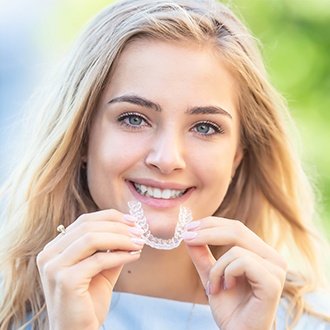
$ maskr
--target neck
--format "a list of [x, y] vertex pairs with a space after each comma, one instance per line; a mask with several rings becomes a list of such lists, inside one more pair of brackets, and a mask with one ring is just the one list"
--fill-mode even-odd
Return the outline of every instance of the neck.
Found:
[[133, 263], [124, 266], [120, 276], [115, 287], [115, 291], [125, 292], [174, 300], [205, 304], [207, 303], [207, 298], [203, 287], [196, 270], [183, 243], [178, 248], [167, 251], [153, 249], [147, 246], [144, 247], [139, 260]]

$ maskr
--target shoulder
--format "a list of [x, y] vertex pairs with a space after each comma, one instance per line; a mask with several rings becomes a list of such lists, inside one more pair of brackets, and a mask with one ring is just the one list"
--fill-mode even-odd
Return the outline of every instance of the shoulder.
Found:
[[[325, 293], [316, 292], [312, 292], [305, 295], [304, 297], [306, 302], [311, 309], [316, 312], [328, 316], [330, 319], [330, 295]], [[300, 317], [300, 318], [297, 324], [295, 325], [294, 330], [330, 330], [330, 322], [328, 322], [319, 317], [305, 313]], [[286, 299], [282, 299], [278, 309], [277, 314], [276, 325], [278, 330], [285, 330], [289, 319], [287, 318], [286, 311], [288, 307], [289, 303]]]

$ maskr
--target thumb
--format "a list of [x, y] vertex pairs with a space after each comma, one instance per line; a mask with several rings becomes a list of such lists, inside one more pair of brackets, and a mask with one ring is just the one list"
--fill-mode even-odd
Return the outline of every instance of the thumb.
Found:
[[207, 245], [195, 246], [193, 246], [186, 244], [187, 249], [190, 256], [200, 277], [202, 282], [205, 288], [209, 278], [209, 274], [211, 269], [215, 263], [216, 261]]

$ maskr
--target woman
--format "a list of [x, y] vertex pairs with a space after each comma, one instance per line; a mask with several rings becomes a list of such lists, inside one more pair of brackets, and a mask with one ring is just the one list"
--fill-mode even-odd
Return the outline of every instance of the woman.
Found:
[[[42, 105], [38, 105], [39, 119], [33, 132], [35, 136], [19, 169], [8, 182], [3, 192], [8, 206], [1, 236], [2, 303], [0, 315], [1, 329], [17, 328], [32, 324], [38, 328], [65, 329], [139, 329], [198, 329], [202, 328], [251, 329], [292, 328], [296, 323], [300, 328], [329, 326], [330, 316], [321, 307], [321, 299], [304, 295], [321, 288], [323, 274], [318, 249], [319, 236], [315, 234], [311, 221], [313, 214], [311, 190], [301, 169], [286, 126], [290, 118], [284, 102], [269, 83], [255, 43], [245, 28], [226, 7], [215, 1], [156, 1], [130, 0], [115, 3], [101, 12], [81, 36]], [[186, 225], [179, 238], [184, 241], [176, 248], [167, 251], [148, 247], [146, 233], [139, 225], [141, 219], [146, 221], [151, 234], [162, 242], [172, 240], [179, 217], [188, 222], [179, 210], [181, 205], [190, 210], [194, 220]], [[137, 200], [138, 213], [128, 205]]]

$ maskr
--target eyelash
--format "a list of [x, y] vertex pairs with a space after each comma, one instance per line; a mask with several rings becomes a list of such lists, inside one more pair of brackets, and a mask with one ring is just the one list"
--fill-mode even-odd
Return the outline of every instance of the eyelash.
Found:
[[[144, 125], [150, 126], [150, 125], [147, 118], [138, 113], [133, 112], [130, 112], [122, 114], [116, 119], [119, 124], [132, 129], [140, 129], [144, 127]], [[192, 128], [192, 130], [195, 130], [195, 133], [204, 137], [211, 138], [218, 134], [224, 134], [225, 130], [220, 126], [212, 122], [208, 121], [203, 121], [196, 123]], [[210, 133], [203, 133], [199, 132], [196, 130], [198, 126], [202, 125], [206, 126], [210, 129], [214, 129], [214, 132]], [[135, 125], [128, 122], [129, 119], [134, 118], [134, 117], [139, 119], [140, 121], [141, 119], [141, 124], [139, 124]], [[143, 122], [146, 124], [142, 125], [142, 123]]]
[[122, 125], [128, 128], [135, 129], [140, 129], [144, 127], [140, 124], [134, 125], [128, 122], [128, 120], [135, 117], [135, 118], [139, 118], [142, 121], [148, 126], [150, 126], [149, 122], [148, 124], [148, 119], [144, 116], [140, 115], [142, 114], [132, 112], [128, 112], [121, 115], [117, 118], [117, 122], [121, 125]]
[[196, 133], [203, 136], [204, 137], [211, 138], [218, 134], [224, 134], [225, 132], [225, 130], [220, 126], [212, 122], [208, 121], [202, 121], [197, 123], [192, 127], [195, 129], [200, 125], [204, 125], [214, 130], [214, 132], [210, 133], [203, 133], [196, 131]]

